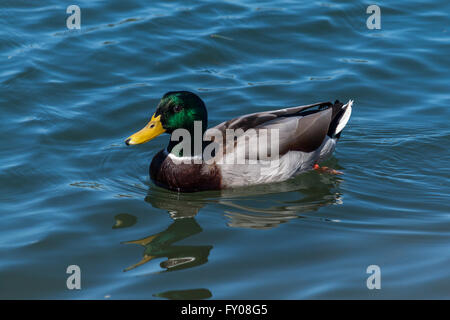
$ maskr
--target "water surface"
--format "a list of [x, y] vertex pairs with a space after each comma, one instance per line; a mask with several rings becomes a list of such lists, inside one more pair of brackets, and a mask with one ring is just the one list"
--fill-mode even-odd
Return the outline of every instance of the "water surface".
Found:
[[[82, 13], [81, 30], [66, 30], [67, 2], [49, 1], [2, 0], [0, 14], [0, 130], [3, 140], [0, 149], [0, 298], [124, 299], [241, 298], [261, 299], [346, 298], [450, 298], [449, 131], [450, 36], [448, 1], [378, 1], [382, 13], [381, 30], [368, 30], [366, 8], [373, 2], [331, 1], [142, 1], [77, 1]], [[127, 148], [122, 141], [146, 123], [162, 95], [170, 90], [189, 90], [198, 93], [207, 104], [211, 126], [242, 114], [316, 102], [355, 99], [354, 112], [328, 165], [345, 172], [340, 177], [310, 172], [284, 183], [222, 192], [178, 194], [156, 187], [148, 178], [148, 162], [168, 141], [165, 135], [139, 147]], [[382, 275], [381, 290], [366, 289], [366, 267], [378, 264]], [[75, 263], [82, 271], [82, 290], [68, 290], [66, 268]]]

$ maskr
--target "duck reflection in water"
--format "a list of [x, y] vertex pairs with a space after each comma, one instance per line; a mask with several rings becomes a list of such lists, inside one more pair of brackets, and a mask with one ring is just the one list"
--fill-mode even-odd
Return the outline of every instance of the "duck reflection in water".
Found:
[[174, 243], [201, 232], [203, 230], [192, 216], [191, 218], [177, 219], [164, 231], [147, 237], [142, 239], [124, 242], [127, 244], [136, 244], [141, 245], [145, 248], [143, 258], [141, 261], [123, 270], [128, 271], [146, 263], [156, 258], [167, 257], [166, 261], [161, 262], [160, 266], [168, 271], [172, 271], [197, 266], [205, 263], [212, 247], [207, 245], [203, 246], [176, 246]]
[[[227, 225], [231, 227], [241, 228], [264, 229], [268, 229], [276, 227], [293, 219], [303, 218], [316, 219], [318, 218], [307, 214], [316, 211], [325, 206], [343, 203], [343, 197], [339, 190], [339, 185], [342, 180], [340, 177], [324, 174], [319, 174], [312, 172], [278, 184], [268, 185], [263, 185], [249, 189], [241, 190], [231, 190], [226, 194], [222, 194], [222, 199], [218, 202], [226, 207], [224, 211], [225, 215], [228, 219]], [[321, 220], [330, 221], [328, 218], [320, 218]]]
[[[191, 193], [175, 193], [151, 185], [145, 200], [155, 208], [166, 210], [174, 221], [166, 230], [139, 240], [124, 242], [128, 244], [136, 244], [144, 246], [144, 256], [141, 261], [125, 269], [125, 271], [131, 270], [156, 258], [165, 257], [169, 259], [161, 263], [161, 267], [169, 271], [193, 267], [206, 263], [211, 249], [212, 245], [194, 246], [178, 246], [173, 244], [194, 235], [200, 233], [202, 229], [195, 219], [198, 212], [209, 204], [221, 205], [225, 207], [224, 213], [228, 220], [227, 225], [231, 227], [243, 228], [264, 229], [272, 228], [296, 218], [308, 218], [304, 214], [315, 211], [324, 206], [342, 203], [342, 196], [339, 191], [340, 177], [312, 172], [281, 183], [218, 191]], [[335, 168], [338, 164], [333, 164]]]

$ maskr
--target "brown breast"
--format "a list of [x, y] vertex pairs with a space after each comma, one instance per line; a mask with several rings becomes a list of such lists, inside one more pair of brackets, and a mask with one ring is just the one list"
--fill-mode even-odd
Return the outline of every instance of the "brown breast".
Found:
[[191, 192], [211, 190], [218, 190], [222, 188], [222, 179], [220, 169], [214, 164], [174, 163], [167, 155], [166, 150], [161, 150], [153, 159], [150, 166], [150, 177], [157, 185], [174, 191], [185, 192]]

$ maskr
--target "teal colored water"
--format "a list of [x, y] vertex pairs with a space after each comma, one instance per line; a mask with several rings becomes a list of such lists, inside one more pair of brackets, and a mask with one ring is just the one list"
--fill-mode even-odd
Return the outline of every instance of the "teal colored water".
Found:
[[[377, 1], [381, 9], [381, 30], [369, 30], [366, 25], [368, 1], [198, 1], [62, 1], [2, 0], [0, 15], [0, 129], [2, 140], [0, 148], [0, 298], [127, 299], [215, 298], [292, 299], [315, 298], [450, 298], [450, 229], [449, 200], [450, 34], [448, 1]], [[147, 123], [162, 95], [170, 90], [189, 90], [198, 93], [208, 106], [210, 126], [243, 114], [322, 101], [355, 99], [352, 117], [328, 165], [344, 172], [340, 177], [309, 172], [285, 183], [220, 192], [178, 194], [156, 187], [148, 178], [148, 166], [152, 157], [168, 143], [165, 135], [139, 147], [125, 147], [124, 139]], [[81, 30], [66, 29], [66, 7], [77, 3], [81, 9]], [[368, 265], [378, 265], [381, 270], [381, 290], [369, 290], [366, 285]], [[67, 266], [78, 265], [81, 269], [81, 290], [67, 290]]]

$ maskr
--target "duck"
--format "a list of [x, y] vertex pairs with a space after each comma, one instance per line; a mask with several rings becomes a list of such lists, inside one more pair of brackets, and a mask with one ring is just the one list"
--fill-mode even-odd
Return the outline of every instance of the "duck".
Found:
[[166, 148], [158, 152], [152, 159], [149, 169], [150, 178], [157, 186], [177, 192], [194, 192], [227, 189], [285, 181], [307, 171], [314, 170], [338, 175], [342, 172], [319, 165], [334, 153], [336, 145], [351, 116], [353, 99], [344, 104], [337, 100], [333, 102], [322, 102], [299, 106], [247, 114], [228, 120], [208, 129], [208, 113], [205, 103], [197, 94], [187, 91], [171, 91], [163, 95], [148, 123], [139, 131], [124, 139], [127, 146], [143, 144], [163, 134], [170, 134], [170, 140]]

